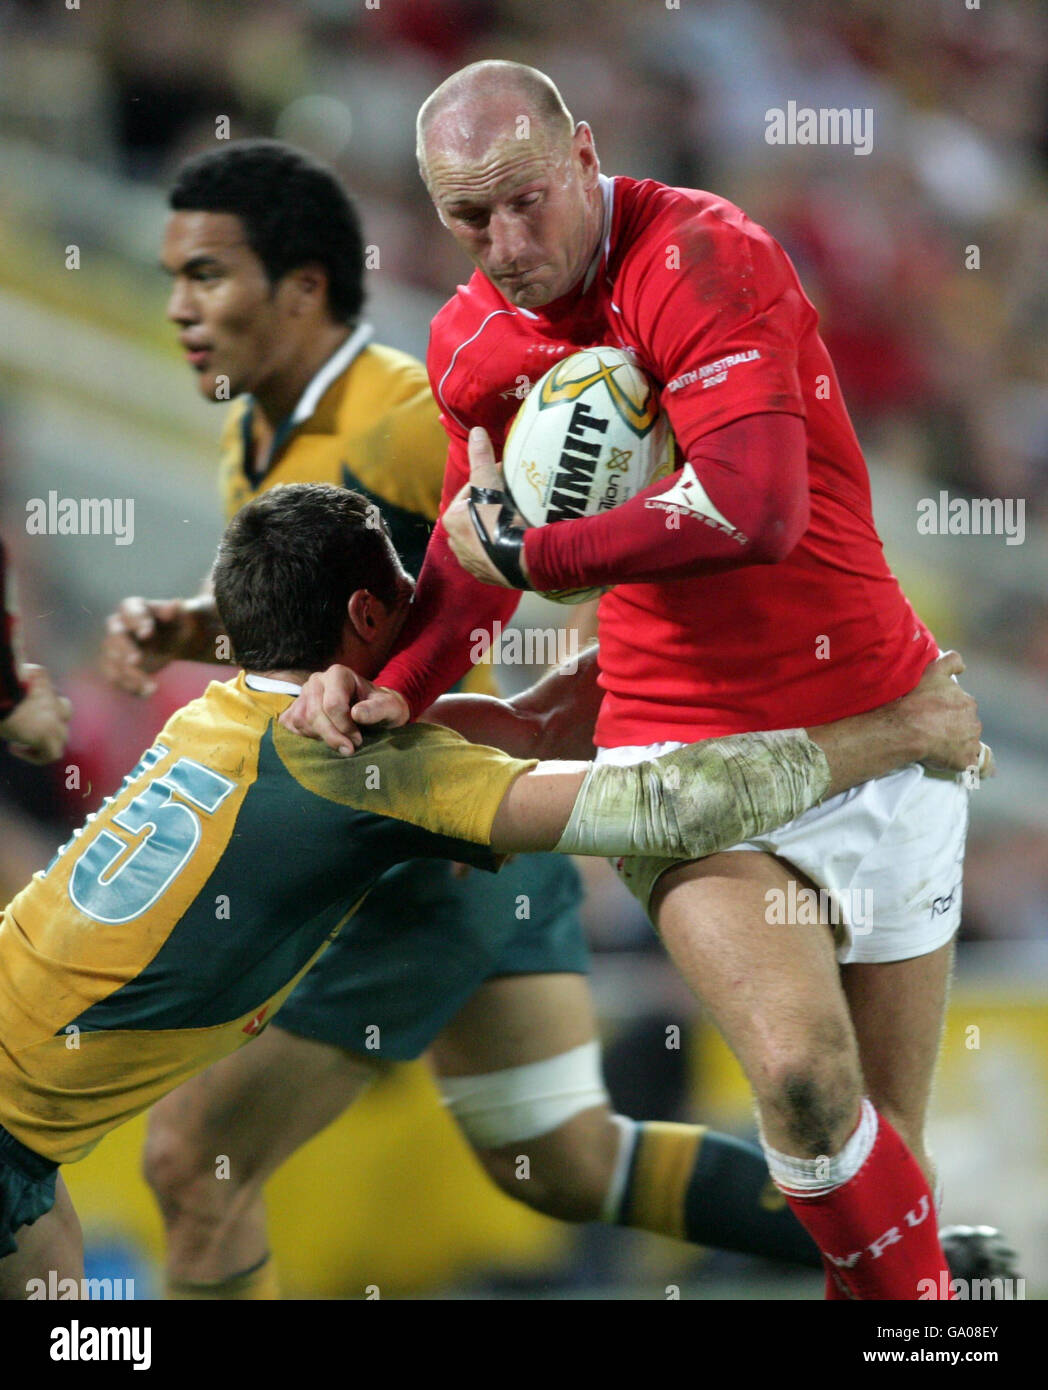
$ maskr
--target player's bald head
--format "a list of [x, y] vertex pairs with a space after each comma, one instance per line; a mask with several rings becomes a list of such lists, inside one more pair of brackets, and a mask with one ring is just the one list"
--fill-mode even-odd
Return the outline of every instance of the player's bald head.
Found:
[[575, 126], [555, 84], [541, 72], [514, 62], [487, 61], [470, 65], [446, 80], [423, 105], [418, 118], [419, 167], [439, 217], [479, 270], [515, 305], [532, 310], [561, 296], [583, 277], [599, 246], [604, 212], [599, 166], [591, 131], [584, 121]]
[[445, 80], [423, 103], [417, 119], [417, 155], [421, 174], [428, 185], [430, 161], [433, 151], [456, 162], [477, 162], [502, 139], [531, 140], [555, 157], [568, 155], [574, 128], [572, 117], [553, 81], [537, 69], [510, 61], [486, 60], [465, 67]]

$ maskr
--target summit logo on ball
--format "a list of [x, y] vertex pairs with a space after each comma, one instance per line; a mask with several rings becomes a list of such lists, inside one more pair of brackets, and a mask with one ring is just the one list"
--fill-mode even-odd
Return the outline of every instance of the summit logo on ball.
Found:
[[638, 365], [630, 353], [618, 348], [602, 346], [580, 351], [554, 365], [527, 396], [509, 428], [503, 454], [503, 469], [507, 489], [519, 513], [530, 526], [594, 515], [617, 506], [669, 471], [673, 448], [667, 420], [660, 408], [657, 385]]
[[602, 437], [607, 431], [608, 421], [595, 417], [585, 402], [580, 400], [574, 406], [563, 450], [558, 461], [558, 470], [554, 477], [547, 512], [547, 522], [583, 515], [593, 486], [594, 473], [602, 448]]

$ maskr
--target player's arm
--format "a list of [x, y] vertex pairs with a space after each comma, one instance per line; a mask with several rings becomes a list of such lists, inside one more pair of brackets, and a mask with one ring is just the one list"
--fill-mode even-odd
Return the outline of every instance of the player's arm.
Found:
[[[488, 695], [462, 694], [443, 696], [426, 710], [422, 719], [453, 729], [471, 742], [495, 747], [515, 758], [590, 758], [593, 752], [592, 735], [602, 696], [598, 683], [597, 646], [593, 644], [574, 661], [558, 666], [532, 687], [507, 701]], [[298, 697], [279, 718], [282, 726], [322, 741], [344, 755], [350, 755], [361, 741], [348, 712], [358, 702], [372, 702], [378, 692], [373, 684], [344, 665], [335, 664], [321, 672], [313, 673], [303, 685]], [[296, 713], [304, 728], [291, 720]]]
[[[646, 363], [665, 387], [662, 399], [684, 464], [680, 470], [609, 513], [525, 530], [515, 539], [516, 552], [496, 568], [479, 544], [463, 498], [447, 522], [456, 556], [474, 576], [492, 585], [511, 583], [518, 572], [538, 591], [677, 579], [783, 560], [805, 534], [810, 518], [805, 407], [797, 370], [797, 344], [810, 314], [784, 253], [758, 228], [741, 229], [716, 219], [683, 217], [676, 211], [649, 227], [633, 246], [622, 271], [621, 297], [626, 327], [643, 349]], [[705, 247], [705, 253], [675, 270], [666, 268], [665, 245], [684, 242]], [[664, 492], [680, 500], [673, 513], [646, 504]], [[494, 534], [498, 507], [477, 508], [489, 536]], [[472, 484], [499, 487], [475, 470]]]
[[441, 697], [422, 716], [425, 720], [452, 728], [470, 741], [496, 747], [516, 758], [569, 759], [590, 759], [593, 753], [593, 732], [603, 693], [597, 682], [599, 670], [595, 643], [574, 659], [555, 668], [525, 692], [506, 700], [487, 695], [455, 694]]
[[[803, 420], [788, 413], [761, 413], [734, 421], [695, 443], [683, 468], [649, 486], [622, 506], [594, 517], [556, 522], [555, 526], [521, 528], [514, 545], [514, 559], [528, 587], [540, 591], [609, 586], [619, 583], [657, 582], [704, 575], [752, 564], [774, 563], [786, 557], [807, 529], [810, 511], [807, 471], [807, 439]], [[471, 480], [452, 501], [444, 520], [452, 553], [470, 575], [484, 584], [512, 587], [511, 571], [501, 572], [479, 542], [468, 506], [472, 489], [503, 489], [502, 477], [487, 435], [478, 430], [470, 438]], [[683, 483], [688, 507], [649, 507], [649, 499], [680, 490]], [[485, 503], [476, 509], [489, 537], [495, 534], [500, 506]], [[701, 481], [705, 482], [728, 508], [730, 523]], [[709, 516], [696, 514], [705, 507]]]
[[149, 696], [156, 687], [152, 675], [174, 660], [214, 662], [221, 660], [219, 640], [224, 633], [209, 585], [196, 597], [188, 599], [149, 599], [134, 597], [126, 598], [106, 621], [102, 653], [102, 672], [111, 683], [130, 694]]
[[[750, 223], [674, 210], [659, 218], [639, 236], [623, 268], [620, 294], [630, 329], [664, 390], [662, 400], [684, 463], [681, 470], [610, 513], [526, 532], [524, 561], [533, 587], [544, 589], [614, 582], [667, 580], [783, 560], [805, 534], [810, 516], [805, 407], [797, 366], [799, 341], [811, 315], [785, 254], [764, 231]], [[650, 498], [673, 490], [687, 499], [667, 529], [667, 512], [645, 505]], [[701, 246], [704, 254], [684, 259], [678, 270], [667, 267], [665, 251], [667, 244]]]
[[[547, 590], [631, 582], [658, 582], [709, 574], [750, 565], [776, 563], [785, 558], [802, 538], [810, 519], [806, 426], [799, 416], [781, 413], [761, 413], [737, 420], [703, 437], [689, 451], [685, 468], [647, 488], [619, 508], [594, 517], [524, 531], [524, 569], [533, 588]], [[683, 487], [683, 492], [706, 517], [682, 507], [673, 512], [648, 505], [649, 500]]]
[[930, 667], [914, 693], [869, 713], [811, 729], [740, 735], [705, 741], [630, 767], [543, 762], [511, 783], [493, 821], [491, 843], [498, 852], [555, 850], [567, 853], [699, 858], [782, 825], [824, 798], [918, 760], [959, 771], [972, 767], [992, 770], [987, 750], [984, 758], [975, 701], [950, 678], [964, 669], [957, 653], [948, 653]]
[[471, 460], [465, 432], [445, 418], [449, 444], [439, 518], [432, 532], [418, 580], [411, 610], [393, 655], [376, 679], [376, 687], [393, 689], [403, 698], [405, 718], [416, 717], [462, 678], [469, 669], [477, 631], [492, 632], [496, 620], [504, 626], [512, 618], [520, 599], [519, 592], [493, 590], [492, 586], [478, 583], [462, 570], [450, 546], [446, 524], [448, 508], [470, 475]]

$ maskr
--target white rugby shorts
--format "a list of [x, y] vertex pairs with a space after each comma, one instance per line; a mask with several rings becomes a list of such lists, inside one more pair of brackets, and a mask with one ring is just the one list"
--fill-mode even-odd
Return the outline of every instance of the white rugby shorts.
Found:
[[[833, 928], [840, 963], [886, 962], [929, 954], [950, 940], [959, 927], [969, 791], [959, 775], [930, 773], [919, 764], [910, 764], [884, 777], [869, 781], [827, 800], [769, 834], [730, 847], [731, 851], [758, 850], [785, 860], [814, 883]], [[655, 882], [668, 869], [686, 861], [646, 856], [610, 861], [646, 911]], [[682, 747], [678, 741], [650, 745], [597, 749], [596, 763], [627, 766]], [[815, 895], [810, 889], [794, 898], [769, 900], [769, 921], [814, 922]]]

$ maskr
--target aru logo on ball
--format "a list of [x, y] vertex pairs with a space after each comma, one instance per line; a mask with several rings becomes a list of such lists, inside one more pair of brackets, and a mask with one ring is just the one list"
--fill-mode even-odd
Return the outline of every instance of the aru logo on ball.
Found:
[[[592, 353], [579, 353], [558, 363], [543, 379], [539, 391], [539, 410], [565, 402], [573, 401], [602, 381], [615, 407], [625, 424], [639, 437], [644, 437], [652, 428], [659, 414], [659, 405], [651, 385], [624, 355], [621, 360], [609, 362]], [[596, 363], [594, 369], [579, 374], [581, 361], [588, 358]], [[618, 376], [625, 370], [625, 382]]]

